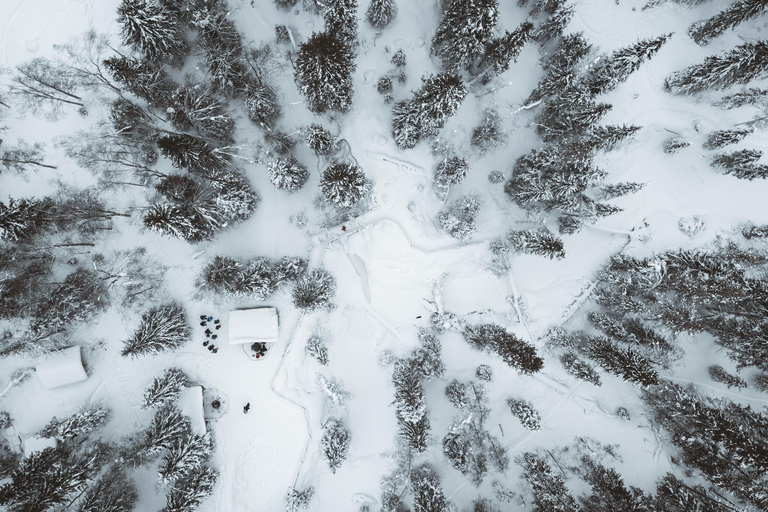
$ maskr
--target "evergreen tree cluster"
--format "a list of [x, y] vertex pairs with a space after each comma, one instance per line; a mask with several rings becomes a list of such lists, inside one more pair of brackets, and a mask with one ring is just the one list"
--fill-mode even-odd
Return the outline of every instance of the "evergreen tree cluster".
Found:
[[332, 310], [335, 306], [334, 301], [337, 287], [336, 280], [329, 272], [321, 268], [319, 269], [314, 269], [301, 275], [296, 279], [296, 283], [292, 291], [292, 297], [294, 306], [306, 313], [311, 313], [324, 310]]
[[695, 23], [689, 28], [688, 33], [695, 42], [700, 45], [706, 45], [727, 30], [735, 27], [742, 23], [754, 18], [763, 13], [768, 7], [766, 0], [739, 0], [714, 16], [708, 19]]
[[447, 210], [439, 212], [436, 219], [441, 229], [463, 242], [469, 240], [477, 231], [477, 226], [475, 220], [481, 205], [479, 196], [475, 195], [466, 195], [456, 199]]
[[154, 307], [143, 314], [138, 328], [131, 337], [126, 340], [121, 355], [135, 357], [142, 355], [155, 355], [165, 351], [177, 349], [189, 341], [191, 334], [191, 328], [187, 320], [186, 313], [182, 305], [176, 302]]
[[265, 257], [259, 257], [244, 261], [229, 257], [217, 256], [207, 262], [200, 274], [197, 281], [197, 288], [203, 295], [233, 297], [246, 297], [258, 300], [266, 300], [282, 285], [298, 280], [305, 273], [307, 266], [307, 261], [298, 257], [284, 257], [279, 260], [272, 261]]
[[756, 163], [763, 157], [763, 152], [759, 150], [749, 149], [745, 149], [727, 153], [722, 153], [715, 156], [711, 161], [712, 165], [720, 170], [725, 174], [741, 179], [751, 180], [768, 178], [768, 165]]
[[452, 1], [448, 3], [440, 23], [432, 40], [431, 52], [440, 58], [445, 69], [449, 71], [457, 71], [463, 68], [467, 69], [484, 55], [491, 40], [498, 16], [498, 0], [468, 0], [460, 2]]
[[67, 418], [59, 420], [55, 417], [37, 434], [41, 437], [48, 438], [53, 438], [61, 442], [84, 438], [107, 422], [110, 419], [111, 411], [105, 408], [96, 406], [86, 406], [76, 413]]

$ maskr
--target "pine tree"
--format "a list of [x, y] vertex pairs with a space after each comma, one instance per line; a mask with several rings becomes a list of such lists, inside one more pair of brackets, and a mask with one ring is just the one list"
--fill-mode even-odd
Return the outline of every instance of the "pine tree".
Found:
[[293, 157], [276, 159], [268, 163], [267, 168], [270, 180], [275, 187], [281, 190], [285, 190], [291, 193], [300, 190], [309, 178], [309, 172], [306, 167]]
[[201, 31], [197, 41], [212, 80], [213, 90], [229, 97], [235, 97], [246, 91], [251, 76], [248, 65], [244, 57], [245, 46], [243, 40], [234, 23], [229, 17], [229, 13], [227, 9], [219, 7], [218, 12], [201, 16], [195, 27]]
[[422, 367], [416, 359], [409, 359], [397, 361], [391, 378], [395, 388], [395, 397], [394, 401], [398, 423], [398, 435], [406, 441], [409, 447], [418, 453], [422, 453], [427, 450], [430, 427], [422, 383]]
[[430, 331], [423, 328], [419, 330], [418, 337], [421, 347], [415, 350], [410, 357], [413, 366], [418, 372], [423, 380], [429, 380], [443, 376], [445, 372], [445, 365], [441, 359], [442, 347], [440, 342], [436, 336]]
[[634, 135], [642, 127], [635, 125], [609, 125], [605, 126], [598, 126], [594, 127], [587, 133], [585, 137], [589, 144], [593, 145], [595, 149], [601, 149], [607, 151], [611, 151], [617, 147], [620, 143]]
[[78, 412], [67, 418], [60, 420], [55, 417], [37, 434], [41, 437], [48, 438], [53, 438], [60, 442], [73, 440], [72, 439], [85, 437], [108, 421], [111, 415], [111, 411], [105, 408], [96, 406], [87, 406]]
[[746, 381], [739, 376], [730, 374], [720, 365], [713, 365], [708, 368], [708, 374], [713, 381], [726, 384], [728, 388], [735, 387], [738, 389], [746, 388], [748, 385]]
[[724, 174], [732, 175], [740, 179], [744, 179], [751, 180], [768, 178], [768, 165], [760, 164], [756, 162], [762, 157], [763, 152], [759, 150], [745, 149], [728, 154], [720, 154], [714, 157], [712, 161], [713, 166], [721, 169]]
[[612, 105], [604, 103], [596, 103], [585, 89], [578, 88], [574, 86], [563, 90], [561, 94], [550, 99], [545, 103], [544, 108], [537, 114], [537, 132], [545, 142], [551, 142], [572, 135], [578, 135], [595, 124], [611, 109]]
[[498, 0], [467, 0], [459, 2], [450, 2], [433, 37], [431, 51], [440, 58], [446, 70], [453, 71], [463, 68], [468, 68], [485, 52], [486, 46], [490, 41], [498, 16]]
[[480, 124], [473, 130], [470, 141], [472, 147], [476, 148], [482, 155], [505, 145], [507, 141], [507, 135], [501, 127], [501, 121], [498, 114], [495, 110], [486, 111]]
[[461, 183], [466, 177], [469, 170], [469, 166], [467, 162], [464, 158], [455, 156], [442, 160], [436, 167], [434, 173], [434, 180], [438, 185], [448, 186]]
[[183, 57], [187, 50], [185, 39], [174, 16], [160, 5], [150, 0], [123, 0], [118, 9], [118, 22], [121, 26], [121, 33], [124, 44], [132, 46], [136, 51], [142, 53], [150, 61], [157, 61], [161, 60], [178, 61]]
[[178, 440], [191, 434], [191, 426], [189, 421], [172, 403], [157, 409], [149, 426], [138, 437], [134, 438], [125, 453], [127, 460], [136, 464], [143, 464], [156, 457], [165, 450], [170, 450]]
[[117, 81], [131, 93], [144, 100], [150, 105], [162, 109], [167, 108], [170, 104], [170, 96], [177, 87], [166, 71], [147, 60], [139, 60], [132, 57], [116, 56], [105, 59], [103, 64], [113, 77]]
[[300, 491], [293, 487], [291, 487], [286, 497], [286, 512], [298, 512], [302, 510], [306, 510], [308, 508], [315, 491], [314, 487], [310, 486]]
[[406, 54], [402, 49], [398, 49], [393, 55], [391, 60], [392, 64], [399, 68], [406, 67]]
[[336, 146], [336, 142], [330, 131], [326, 129], [321, 125], [313, 123], [306, 128], [305, 133], [305, 142], [309, 148], [313, 150], [317, 156], [331, 154]]
[[336, 280], [332, 275], [323, 269], [316, 269], [305, 274], [299, 278], [292, 292], [293, 305], [307, 313], [314, 312], [334, 307], [333, 301], [336, 293]]
[[124, 346], [121, 355], [134, 357], [147, 354], [155, 355], [165, 351], [176, 349], [188, 342], [191, 332], [183, 306], [177, 303], [170, 303], [150, 309], [143, 314], [139, 327], [129, 339], [124, 342]]
[[369, 7], [366, 13], [367, 18], [370, 24], [375, 28], [380, 29], [384, 28], [396, 17], [398, 10], [397, 6], [394, 0], [371, 0]]
[[704, 488], [700, 486], [689, 486], [677, 478], [671, 473], [667, 473], [657, 484], [657, 493], [654, 502], [656, 509], [668, 512], [727, 512], [733, 509], [718, 497], [714, 497]]
[[436, 219], [441, 229], [448, 232], [452, 236], [462, 241], [468, 241], [477, 231], [477, 226], [475, 222], [475, 218], [480, 208], [479, 196], [473, 195], [467, 195], [457, 199], [449, 208], [448, 210], [439, 212]]
[[7, 204], [0, 202], [0, 240], [12, 242], [20, 242], [28, 239], [52, 225], [53, 202], [49, 199], [16, 199], [10, 198]]
[[278, 102], [277, 95], [273, 88], [260, 80], [253, 80], [247, 84], [244, 101], [247, 114], [250, 120], [264, 127], [272, 128], [281, 115], [281, 108]]
[[468, 325], [463, 330], [463, 337], [471, 347], [477, 350], [495, 352], [510, 366], [525, 374], [531, 374], [540, 370], [543, 366], [543, 360], [536, 353], [535, 347], [521, 340], [497, 324], [481, 324], [476, 326]]
[[78, 508], [78, 512], [130, 512], [134, 510], [135, 504], [138, 499], [138, 492], [136, 486], [129, 476], [115, 465], [107, 471], [104, 475], [88, 488]]
[[228, 115], [224, 101], [214, 98], [210, 85], [194, 81], [189, 76], [185, 84], [172, 94], [170, 107], [166, 109], [168, 119], [176, 129], [183, 131], [190, 131], [195, 130], [200, 136], [231, 143], [234, 129], [234, 120]]
[[508, 398], [507, 400], [507, 404], [510, 408], [511, 413], [520, 420], [521, 424], [528, 430], [537, 431], [541, 429], [541, 416], [531, 403], [522, 399]]
[[160, 512], [194, 512], [212, 493], [219, 476], [218, 472], [208, 466], [202, 465], [183, 478], [178, 481], [166, 496], [166, 505]]
[[681, 149], [687, 147], [691, 145], [691, 143], [679, 137], [673, 137], [664, 142], [663, 147], [663, 151], [668, 154], [673, 154], [677, 152]]
[[589, 337], [583, 348], [586, 354], [604, 369], [609, 372], [621, 377], [627, 381], [634, 382], [644, 387], [652, 386], [659, 382], [659, 376], [650, 361], [633, 349], [620, 347], [606, 338], [600, 337]]
[[751, 225], [742, 228], [742, 235], [747, 239], [751, 239], [755, 238], [760, 239], [764, 239], [768, 238], [768, 225], [761, 225], [757, 226]]
[[652, 58], [673, 34], [669, 33], [652, 39], [644, 39], [630, 46], [618, 49], [609, 56], [602, 57], [588, 70], [584, 79], [585, 85], [593, 95], [604, 93], [612, 90], [622, 83], [646, 61]]
[[448, 512], [450, 504], [445, 496], [441, 486], [439, 477], [433, 468], [427, 464], [423, 464], [411, 470], [410, 479], [414, 497], [413, 504], [414, 512]]
[[161, 482], [165, 484], [172, 484], [190, 473], [199, 469], [209, 458], [212, 452], [212, 446], [209, 434], [200, 436], [187, 431], [186, 435], [176, 438], [172, 443], [169, 449], [162, 459], [158, 471], [158, 475]]
[[358, 5], [357, 0], [326, 0], [322, 11], [322, 15], [325, 23], [325, 32], [332, 34], [341, 40], [351, 48], [356, 44], [357, 32], [357, 13]]
[[599, 198], [603, 200], [608, 200], [635, 193], [645, 187], [646, 183], [628, 182], [622, 182], [614, 184], [605, 184], [600, 187]]
[[441, 74], [428, 76], [422, 78], [423, 85], [414, 95], [413, 99], [395, 104], [393, 111], [393, 136], [398, 147], [402, 149], [413, 148], [420, 139], [437, 135], [446, 122], [447, 118], [455, 114], [467, 94], [467, 89], [462, 83], [460, 77], [454, 74]]
[[533, 23], [525, 21], [516, 29], [513, 32], [505, 31], [504, 36], [492, 39], [486, 46], [482, 62], [480, 66], [481, 69], [490, 69], [497, 74], [501, 74], [507, 71], [514, 60], [515, 63], [518, 56], [524, 47], [532, 37], [534, 29]]
[[352, 80], [352, 74], [356, 68], [355, 57], [348, 43], [344, 41], [332, 33], [326, 32], [315, 33], [304, 43], [300, 47], [295, 64], [295, 80], [301, 93], [305, 96], [308, 109], [315, 113], [323, 113], [329, 110], [341, 112], [346, 112], [351, 108], [353, 91]]
[[529, 254], [544, 256], [550, 259], [563, 259], [566, 254], [564, 250], [562, 240], [555, 236], [545, 228], [540, 228], [539, 230], [517, 231], [510, 232], [507, 236], [507, 240], [515, 252]]
[[768, 41], [759, 41], [741, 45], [723, 54], [707, 57], [702, 64], [694, 65], [672, 74], [665, 81], [665, 89], [674, 94], [689, 94], [702, 92], [708, 89], [724, 89], [734, 85], [747, 83], [762, 76], [768, 69]]
[[332, 473], [335, 473], [347, 457], [351, 438], [349, 431], [341, 420], [331, 418], [323, 425], [323, 435], [320, 442], [321, 449], [321, 453], [328, 463]]
[[753, 131], [751, 128], [736, 128], [738, 129], [726, 130], [721, 130], [715, 131], [709, 134], [707, 139], [703, 146], [706, 150], [719, 149], [726, 146], [740, 142], [742, 140]]
[[342, 162], [327, 167], [324, 171], [320, 181], [320, 186], [324, 196], [329, 203], [339, 208], [345, 209], [350, 208], [356, 204], [362, 199], [368, 195], [371, 189], [371, 184], [366, 178], [361, 168], [354, 164]]
[[742, 23], [758, 16], [764, 12], [768, 6], [768, 1], [764, 0], [739, 0], [709, 19], [695, 23], [689, 28], [688, 33], [695, 42], [700, 45], [706, 45], [713, 39], [717, 37], [727, 30], [733, 28]]
[[572, 19], [575, 13], [573, 4], [561, 1], [557, 7], [538, 28], [533, 37], [539, 44], [543, 46], [549, 41], [558, 37], [562, 36], [566, 28]]
[[78, 269], [66, 276], [63, 281], [52, 289], [48, 288], [46, 294], [37, 298], [31, 315], [33, 319], [30, 325], [30, 332], [40, 334], [60, 331], [76, 322], [87, 321], [108, 305], [105, 299], [106, 287], [101, 275], [92, 270]]
[[599, 375], [591, 365], [585, 361], [579, 358], [573, 352], [567, 352], [560, 357], [560, 361], [567, 373], [568, 373], [578, 379], [583, 380], [597, 386], [601, 386], [602, 383]]
[[580, 32], [563, 36], [552, 55], [541, 63], [546, 73], [537, 86], [525, 102], [530, 104], [547, 96], [559, 94], [579, 81], [576, 69], [578, 64], [590, 53], [592, 46], [583, 36]]
[[225, 169], [229, 164], [229, 156], [225, 153], [213, 148], [203, 139], [186, 134], [174, 134], [160, 137], [157, 142], [158, 147], [163, 155], [170, 160], [176, 168], [189, 170], [191, 172], [204, 175]]
[[554, 473], [552, 467], [547, 464], [543, 458], [530, 452], [526, 452], [517, 461], [523, 468], [523, 476], [533, 490], [533, 503], [532, 512], [570, 512], [579, 510], [577, 503], [568, 490], [562, 477]]
[[583, 512], [600, 512], [612, 510], [639, 511], [645, 511], [650, 509], [651, 497], [645, 494], [641, 489], [634, 487], [626, 488], [620, 474], [613, 469], [602, 465], [585, 456], [581, 460], [582, 465], [581, 475], [590, 486], [593, 494], [580, 497]]
[[167, 402], [174, 401], [179, 395], [181, 388], [188, 385], [188, 381], [187, 377], [181, 369], [173, 367], [165, 370], [163, 374], [155, 378], [151, 386], [144, 391], [142, 407], [147, 408], [153, 408], [164, 405]]

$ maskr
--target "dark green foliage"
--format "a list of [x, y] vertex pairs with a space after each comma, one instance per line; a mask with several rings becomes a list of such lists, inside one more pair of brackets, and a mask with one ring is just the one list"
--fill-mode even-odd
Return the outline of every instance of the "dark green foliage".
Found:
[[589, 68], [584, 79], [584, 86], [594, 95], [604, 93], [612, 90], [622, 83], [646, 61], [654, 56], [672, 35], [671, 33], [651, 39], [642, 40], [630, 46], [616, 50], [611, 55], [603, 57]]
[[722, 170], [724, 174], [732, 175], [737, 178], [751, 180], [768, 178], [768, 165], [760, 164], [756, 164], [763, 154], [761, 150], [744, 149], [727, 154], [720, 154], [715, 156], [712, 160], [712, 165]]
[[406, 149], [414, 147], [420, 139], [437, 135], [449, 117], [454, 115], [466, 96], [467, 90], [458, 75], [452, 74], [440, 74], [422, 77], [423, 86], [414, 93], [413, 99], [396, 103], [393, 109], [393, 135], [397, 146], [402, 149]]
[[728, 388], [735, 387], [739, 389], [747, 387], [747, 382], [739, 376], [730, 374], [720, 365], [713, 365], [708, 368], [708, 374], [713, 381], [726, 384]]
[[543, 46], [549, 41], [563, 35], [565, 29], [572, 19], [575, 13], [573, 4], [565, 2], [558, 2], [559, 5], [554, 9], [544, 22], [543, 21], [535, 33], [534, 37], [539, 44]]
[[334, 306], [333, 300], [335, 297], [337, 287], [335, 278], [329, 273], [323, 269], [315, 269], [298, 278], [295, 286], [292, 292], [293, 305], [307, 313], [332, 309]]
[[155, 355], [165, 351], [177, 349], [189, 341], [191, 333], [191, 329], [187, 321], [186, 314], [181, 304], [171, 303], [150, 309], [143, 314], [138, 328], [130, 338], [124, 342], [124, 347], [121, 353], [124, 356], [136, 357], [140, 355]]
[[111, 411], [105, 408], [94, 406], [86, 406], [76, 413], [68, 417], [61, 420], [55, 417], [38, 433], [39, 437], [49, 438], [53, 438], [60, 442], [69, 441], [75, 439], [82, 439], [95, 430], [99, 428], [110, 419]]
[[717, 37], [727, 30], [733, 28], [742, 23], [758, 16], [763, 13], [768, 6], [768, 1], [764, 0], [739, 0], [709, 19], [695, 23], [689, 28], [688, 33], [695, 42], [700, 45], [706, 45], [713, 39]]
[[517, 461], [523, 468], [523, 476], [530, 486], [533, 493], [533, 506], [530, 510], [534, 512], [573, 512], [579, 509], [574, 498], [569, 492], [562, 477], [556, 474], [541, 456], [526, 451]]
[[157, 142], [158, 147], [163, 155], [171, 161], [174, 167], [203, 175], [224, 169], [229, 165], [230, 156], [212, 147], [203, 139], [186, 134], [173, 134], [160, 137]]
[[482, 61], [480, 67], [490, 69], [493, 73], [500, 74], [508, 70], [512, 62], [516, 62], [517, 57], [531, 38], [533, 33], [534, 27], [532, 23], [525, 21], [516, 29], [512, 32], [506, 31], [504, 35], [498, 38], [492, 39], [486, 46]]
[[754, 130], [748, 128], [746, 129], [718, 130], [710, 133], [706, 141], [703, 146], [706, 149], [717, 149], [740, 142], [742, 140]]
[[537, 132], [544, 141], [550, 142], [568, 136], [577, 135], [596, 124], [613, 106], [607, 104], [594, 102], [586, 90], [575, 87], [568, 87], [558, 96], [549, 99], [537, 116]]
[[531, 374], [540, 370], [543, 366], [543, 360], [537, 355], [534, 347], [526, 343], [507, 331], [503, 327], [493, 324], [481, 324], [476, 326], [468, 325], [463, 332], [464, 337], [473, 349], [491, 352], [495, 352], [510, 366], [525, 374]]
[[525, 102], [532, 103], [547, 96], [560, 94], [566, 89], [578, 82], [577, 65], [588, 55], [592, 48], [580, 32], [564, 36], [550, 57], [541, 63], [546, 73], [537, 86]]
[[356, 46], [357, 30], [357, 13], [358, 5], [357, 0], [324, 0], [324, 5], [322, 10], [322, 14], [325, 24], [325, 32], [332, 34], [351, 47]]
[[323, 113], [329, 110], [333, 111], [344, 112], [348, 111], [352, 105], [352, 74], [356, 68], [355, 57], [348, 43], [344, 41], [332, 33], [326, 32], [314, 33], [305, 43], [301, 44], [295, 64], [295, 80], [300, 91], [306, 99], [307, 108], [314, 113]]
[[450, 2], [433, 37], [431, 51], [440, 58], [445, 69], [452, 71], [471, 66], [475, 61], [484, 54], [486, 46], [490, 41], [498, 16], [498, 0], [467, 0], [459, 2]]
[[670, 92], [676, 94], [684, 94], [699, 93], [709, 89], [723, 89], [734, 85], [747, 83], [762, 76], [768, 69], [768, 41], [759, 41], [743, 44], [723, 54], [707, 57], [702, 64], [694, 65], [670, 75], [665, 82], [665, 88]]

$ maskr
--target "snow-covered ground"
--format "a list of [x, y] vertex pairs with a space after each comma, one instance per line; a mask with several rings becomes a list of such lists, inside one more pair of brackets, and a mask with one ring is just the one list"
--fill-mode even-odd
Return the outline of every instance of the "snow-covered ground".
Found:
[[[450, 119], [441, 136], [469, 152], [469, 137], [484, 108], [497, 106], [511, 135], [508, 146], [488, 156], [470, 158], [470, 175], [448, 199], [473, 191], [483, 198], [478, 234], [465, 245], [438, 230], [433, 219], [443, 204], [432, 191], [433, 158], [426, 143], [407, 151], [398, 150], [390, 138], [390, 108], [376, 91], [376, 79], [391, 68], [391, 52], [402, 47], [408, 56], [406, 85], [395, 83], [395, 101], [420, 86], [420, 76], [438, 69], [429, 55], [429, 42], [438, 22], [437, 0], [399, 1], [399, 17], [379, 35], [365, 23], [363, 1], [353, 111], [335, 119], [355, 158], [375, 184], [371, 210], [343, 226], [321, 227], [311, 202], [319, 191], [316, 156], [300, 145], [294, 154], [313, 172], [303, 192], [290, 196], [271, 187], [264, 164], [246, 163], [241, 166], [263, 200], [251, 219], [197, 246], [140, 230], [140, 222], [123, 220], [98, 251], [144, 246], [168, 269], [169, 294], [186, 304], [195, 329], [194, 341], [174, 353], [137, 359], [122, 358], [119, 349], [138, 319], [112, 310], [78, 332], [90, 375], [88, 381], [48, 391], [33, 377], [0, 400], [0, 408], [13, 413], [16, 436], [32, 435], [54, 416], [65, 417], [87, 401], [106, 403], [115, 413], [104, 435], [120, 436], [147, 425], [152, 414], [139, 406], [143, 390], [165, 367], [179, 366], [197, 383], [227, 394], [231, 410], [210, 425], [216, 448], [212, 463], [222, 474], [214, 494], [199, 510], [233, 512], [283, 510], [287, 488], [313, 485], [317, 491], [309, 510], [353, 511], [379, 497], [381, 478], [391, 470], [396, 429], [390, 366], [380, 365], [379, 356], [385, 349], [404, 357], [417, 346], [418, 327], [428, 327], [436, 296], [446, 310], [476, 322], [495, 322], [536, 345], [546, 363], [543, 372], [523, 377], [492, 356], [471, 350], [457, 332], [440, 335], [448, 378], [425, 384], [436, 447], [426, 456], [440, 471], [447, 497], [462, 508], [489, 489], [495, 479], [514, 489], [520, 472], [513, 464], [506, 475], [492, 474], [478, 490], [450, 466], [438, 445], [456, 415], [443, 392], [449, 379], [469, 380], [480, 363], [492, 366], [489, 430], [503, 441], [512, 458], [526, 449], [569, 443], [578, 435], [620, 445], [622, 475], [628, 483], [648, 490], [670, 466], [668, 449], [658, 441], [644, 416], [637, 387], [609, 375], [601, 388], [570, 378], [544, 346], [545, 331], [571, 317], [588, 290], [594, 272], [621, 248], [636, 256], [701, 245], [734, 232], [743, 222], [768, 223], [765, 182], [740, 180], [713, 171], [701, 146], [709, 132], [749, 119], [746, 109], [726, 111], [702, 101], [666, 94], [661, 85], [669, 73], [740, 42], [758, 39], [767, 27], [763, 18], [724, 34], [705, 47], [697, 46], [684, 32], [691, 23], [719, 11], [721, 1], [690, 7], [671, 2], [644, 10], [645, 0], [580, 0], [568, 32], [580, 31], [605, 53], [647, 37], [676, 32], [661, 52], [603, 100], [614, 105], [604, 123], [642, 125], [635, 139], [598, 161], [611, 182], [636, 181], [648, 183], [640, 192], [613, 201], [625, 210], [565, 239], [566, 259], [553, 261], [530, 255], [516, 256], [508, 279], [492, 274], [488, 241], [511, 230], [534, 227], [487, 174], [496, 169], [508, 176], [515, 159], [538, 144], [528, 111], [516, 112], [540, 77], [538, 48], [531, 43], [491, 92], [470, 93], [456, 116]], [[202, 347], [202, 329], [194, 321], [201, 313], [224, 319], [229, 308], [265, 304], [252, 301], [209, 303], [192, 298], [194, 279], [206, 257], [216, 255], [245, 257], [297, 255], [309, 258], [311, 267], [326, 267], [339, 281], [336, 310], [301, 316], [283, 290], [265, 303], [280, 309], [280, 340], [265, 360], [255, 362], [221, 336], [217, 355]], [[116, 0], [3, 0], [0, 4], [0, 62], [6, 67], [53, 53], [53, 46], [92, 27], [117, 39]], [[0, 199], [48, 194], [59, 181], [88, 187], [93, 179], [53, 146], [53, 139], [107, 116], [95, 105], [88, 119], [72, 113], [56, 124], [31, 117], [8, 119], [14, 136], [48, 143], [48, 159], [59, 167], [25, 176], [0, 175]], [[299, 43], [323, 27], [321, 18], [301, 11], [298, 15], [277, 10], [270, 0], [232, 1], [232, 20], [253, 43], [272, 41], [276, 23], [287, 23]], [[686, 363], [675, 369], [672, 380], [699, 383], [705, 391], [760, 408], [768, 403], [765, 395], [753, 390], [731, 391], [707, 378], [706, 366], [717, 363], [734, 368], [715, 344], [681, 337]], [[352, 435], [349, 459], [333, 474], [319, 455], [321, 424], [331, 415], [345, 418]], [[284, 115], [279, 124], [289, 133], [311, 120], [287, 68], [275, 75]], [[541, 432], [527, 432], [504, 404], [509, 395], [533, 401], [544, 419]], [[332, 410], [324, 399], [317, 375], [337, 378], [353, 396], [346, 409]], [[327, 333], [330, 365], [324, 368], [304, 352], [306, 339], [315, 332]], [[162, 493], [153, 477], [145, 476], [138, 511], [162, 508]], [[527, 13], [512, 1], [501, 1], [499, 26], [512, 30]], [[678, 229], [678, 220], [695, 214], [707, 220], [705, 232], [692, 239]], [[0, 382], [7, 382], [14, 369], [34, 365], [32, 360], [15, 358], [0, 360]], [[694, 144], [671, 156], [661, 151], [662, 143], [673, 135], [685, 136]], [[238, 136], [255, 147], [260, 131], [240, 118]], [[767, 139], [757, 132], [738, 146], [768, 150]], [[305, 210], [311, 225], [301, 230], [289, 218]], [[125, 204], [142, 201], [139, 193], [130, 189], [117, 199]], [[517, 295], [523, 305], [525, 324], [507, 299]], [[633, 416], [629, 423], [613, 414], [621, 405]], [[241, 412], [250, 401], [250, 414]]]

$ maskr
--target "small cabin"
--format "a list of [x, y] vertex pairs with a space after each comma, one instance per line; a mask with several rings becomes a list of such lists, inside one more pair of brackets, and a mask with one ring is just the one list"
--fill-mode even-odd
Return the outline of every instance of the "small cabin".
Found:
[[87, 375], [82, 363], [80, 346], [72, 346], [53, 353], [49, 355], [36, 366], [36, 373], [43, 387], [47, 389], [51, 389], [83, 381], [87, 379]]
[[279, 328], [278, 327], [278, 316], [276, 308], [268, 307], [257, 308], [238, 310], [234, 310], [229, 313], [229, 345], [261, 343], [274, 343], [278, 341]]

